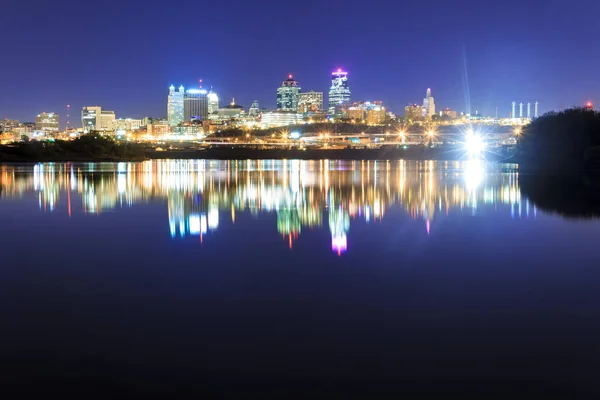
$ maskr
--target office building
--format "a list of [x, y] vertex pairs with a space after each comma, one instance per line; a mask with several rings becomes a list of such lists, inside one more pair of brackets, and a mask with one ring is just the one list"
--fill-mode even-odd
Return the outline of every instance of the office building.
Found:
[[192, 120], [203, 120], [207, 118], [208, 114], [208, 100], [207, 96], [208, 92], [203, 89], [189, 89], [185, 91], [184, 100], [184, 121], [186, 122]]
[[423, 118], [423, 107], [416, 104], [411, 104], [413, 105], [406, 105], [404, 114], [406, 119], [410, 122], [421, 121]]
[[441, 111], [440, 116], [447, 117], [453, 119], [457, 118], [457, 112], [448, 108], [446, 108]]
[[317, 112], [323, 109], [323, 92], [309, 91], [310, 92], [300, 93], [299, 95], [298, 108], [298, 112], [302, 113]]
[[42, 112], [36, 116], [36, 129], [46, 132], [59, 132], [59, 115], [54, 113], [50, 113]]
[[386, 110], [381, 101], [376, 101], [372, 102], [365, 102], [355, 103], [346, 109], [346, 117], [357, 121], [358, 122], [366, 123], [370, 125], [376, 125], [384, 123], [386, 116]]
[[212, 114], [219, 111], [219, 99], [217, 93], [213, 92], [212, 88], [207, 95], [208, 106], [208, 114]]
[[281, 126], [294, 125], [298, 124], [302, 122], [302, 115], [296, 112], [288, 111], [284, 111], [278, 110], [278, 111], [263, 113], [261, 117], [261, 125], [265, 128], [277, 127]]
[[340, 69], [332, 73], [332, 82], [329, 93], [329, 112], [333, 115], [338, 115], [343, 114], [345, 110], [350, 104], [350, 89], [348, 83], [348, 73]]
[[281, 111], [291, 111], [296, 112], [298, 109], [299, 96], [301, 88], [298, 82], [294, 80], [292, 75], [290, 74], [287, 80], [283, 81], [281, 86], [277, 90], [277, 109]]
[[103, 110], [98, 106], [88, 106], [82, 108], [82, 126], [85, 134], [94, 131], [108, 131], [113, 130], [113, 124], [115, 120], [115, 111]]
[[128, 119], [117, 119], [113, 121], [112, 130], [117, 131], [130, 131], [139, 130], [142, 124], [142, 120], [136, 119], [126, 118]]
[[101, 111], [100, 116], [97, 120], [97, 130], [102, 131], [109, 131], [113, 130], [113, 127], [115, 119], [116, 119], [114, 111], [102, 110]]
[[255, 99], [252, 103], [250, 109], [249, 107], [248, 115], [252, 117], [256, 117], [260, 116], [261, 112], [258, 101], [256, 100]]
[[426, 96], [423, 101], [423, 116], [431, 118], [435, 113], [435, 104], [434, 99], [431, 94], [431, 89], [427, 88]]
[[19, 121], [17, 120], [11, 120], [6, 118], [1, 120], [0, 121], [0, 132], [14, 132], [14, 129], [18, 127], [19, 125]]
[[180, 86], [177, 92], [172, 84], [169, 89], [169, 92], [167, 108], [168, 121], [170, 126], [176, 126], [180, 124], [184, 121], [184, 87]]

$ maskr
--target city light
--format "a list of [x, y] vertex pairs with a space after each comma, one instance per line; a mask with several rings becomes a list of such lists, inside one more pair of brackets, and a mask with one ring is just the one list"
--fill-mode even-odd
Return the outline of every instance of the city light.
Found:
[[473, 133], [468, 133], [465, 138], [465, 148], [470, 157], [480, 156], [485, 149], [485, 143], [479, 134], [477, 135]]

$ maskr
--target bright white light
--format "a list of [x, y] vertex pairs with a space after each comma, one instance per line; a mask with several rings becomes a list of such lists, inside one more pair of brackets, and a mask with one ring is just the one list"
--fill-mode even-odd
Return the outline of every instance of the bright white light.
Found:
[[466, 134], [465, 147], [469, 155], [474, 156], [481, 154], [485, 148], [485, 144], [483, 140], [480, 136], [473, 134]]
[[290, 133], [290, 138], [293, 139], [299, 139], [300, 135], [300, 133], [296, 131]]

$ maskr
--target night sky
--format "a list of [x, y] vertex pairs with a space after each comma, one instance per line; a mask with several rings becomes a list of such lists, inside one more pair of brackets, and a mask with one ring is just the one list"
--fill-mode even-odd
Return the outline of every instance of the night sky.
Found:
[[[353, 100], [382, 100], [391, 111], [401, 114], [406, 103], [421, 102], [427, 88], [431, 86], [438, 110], [447, 107], [465, 112], [469, 96], [472, 111], [493, 115], [497, 105], [500, 116], [509, 116], [511, 101], [540, 102], [540, 112], [581, 104], [587, 100], [600, 101], [600, 34], [598, 28], [600, 0], [559, 1], [549, 0], [460, 1], [436, 0], [419, 1], [375, 0], [367, 2], [332, 0], [275, 1], [271, 0], [239, 0], [217, 1], [181, 0], [159, 1], [3, 0], [1, 6], [0, 116], [30, 121], [41, 111], [59, 112], [64, 127], [65, 104], [71, 104], [72, 125], [79, 126], [81, 106], [96, 105], [116, 111], [118, 117], [166, 116], [167, 93], [169, 84], [191, 86], [203, 79], [205, 88], [213, 86], [224, 105], [233, 98], [247, 109], [254, 98], [264, 107], [275, 108], [276, 89], [291, 72], [305, 90], [328, 91], [330, 72], [340, 66], [348, 71]], [[469, 77], [465, 86], [465, 60]]]

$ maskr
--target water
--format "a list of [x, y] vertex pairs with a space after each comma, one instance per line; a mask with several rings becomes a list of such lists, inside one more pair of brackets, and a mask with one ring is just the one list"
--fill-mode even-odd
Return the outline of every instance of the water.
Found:
[[224, 161], [170, 161], [135, 163], [0, 165], [0, 235], [3, 262], [0, 268], [0, 320], [2, 324], [2, 390], [83, 390], [94, 382], [93, 392], [123, 390], [138, 392], [212, 391], [221, 394], [233, 391], [279, 390], [281, 394], [320, 393], [460, 392], [503, 393], [592, 393], [600, 366], [600, 279], [599, 224], [595, 219], [567, 218], [530, 200], [515, 165], [488, 165], [481, 162]]

